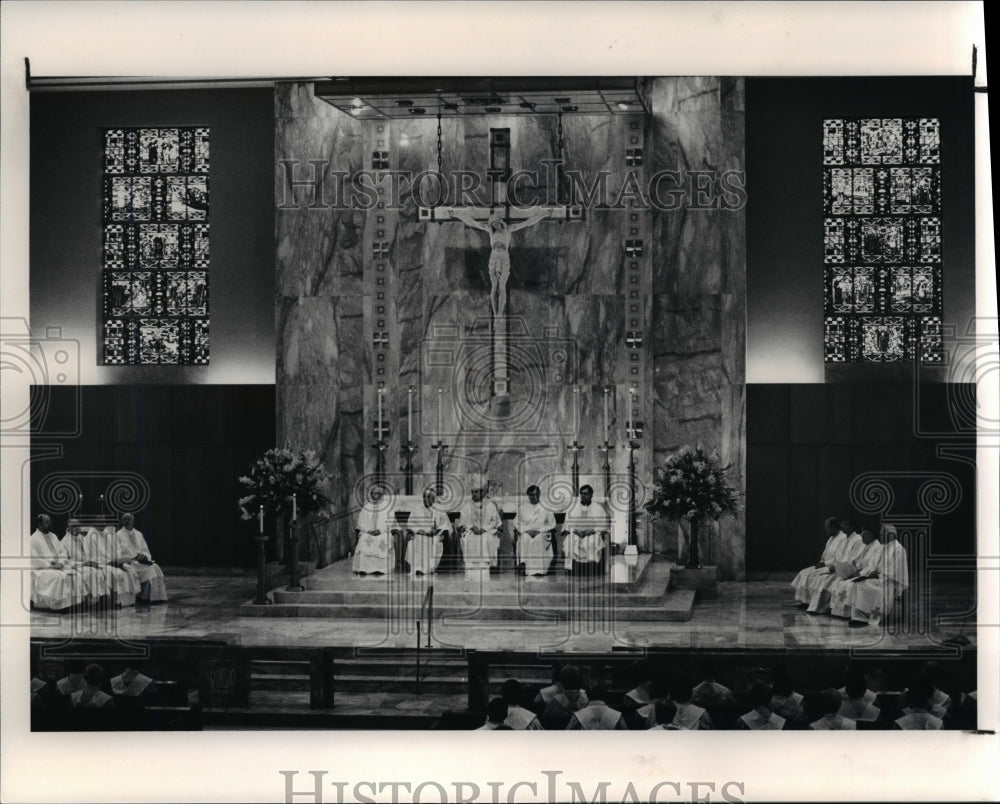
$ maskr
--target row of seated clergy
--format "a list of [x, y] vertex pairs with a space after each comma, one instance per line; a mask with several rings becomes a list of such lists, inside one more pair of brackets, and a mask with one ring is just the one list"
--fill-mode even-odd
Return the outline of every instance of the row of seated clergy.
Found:
[[[431, 574], [437, 570], [444, 552], [444, 542], [452, 527], [447, 514], [435, 505], [433, 490], [425, 490], [421, 504], [414, 504], [404, 498], [389, 498], [382, 487], [376, 485], [369, 491], [369, 499], [359, 512], [356, 530], [357, 537], [352, 568], [355, 573], [388, 574], [396, 570], [399, 550], [405, 550], [404, 560], [414, 575]], [[584, 574], [602, 571], [610, 539], [611, 520], [603, 504], [593, 501], [593, 491], [588, 485], [580, 489], [580, 498], [567, 514], [563, 530], [564, 537], [562, 553], [566, 570]], [[502, 525], [501, 513], [495, 502], [485, 497], [485, 484], [479, 483], [473, 486], [470, 500], [461, 505], [457, 520], [458, 542], [466, 571], [487, 570], [498, 565]], [[514, 519], [515, 567], [528, 576], [546, 575], [551, 571], [555, 555], [553, 541], [557, 528], [554, 514], [540, 503], [540, 491], [536, 485], [527, 489], [527, 502], [520, 506]], [[405, 526], [400, 525], [396, 512], [407, 511]]]
[[122, 517], [122, 528], [115, 531], [112, 525], [104, 528], [84, 528], [78, 520], [70, 519], [66, 535], [60, 540], [51, 530], [51, 517], [42, 513], [36, 520], [36, 529], [30, 536], [32, 575], [31, 602], [34, 607], [42, 609], [63, 610], [75, 605], [109, 599], [116, 605], [130, 605], [140, 600], [153, 603], [167, 601], [164, 573], [152, 559], [142, 532], [134, 528], [134, 519], [130, 513]]
[[[898, 541], [896, 527], [885, 524], [881, 530], [883, 541], [879, 541], [871, 530], [866, 529], [860, 534], [853, 531], [854, 523], [846, 519], [842, 529], [830, 536], [820, 562], [801, 571], [792, 582], [799, 605], [811, 614], [829, 613], [849, 620], [852, 628], [880, 624], [909, 584], [906, 551]], [[836, 527], [836, 519], [830, 517], [826, 524], [828, 533]]]

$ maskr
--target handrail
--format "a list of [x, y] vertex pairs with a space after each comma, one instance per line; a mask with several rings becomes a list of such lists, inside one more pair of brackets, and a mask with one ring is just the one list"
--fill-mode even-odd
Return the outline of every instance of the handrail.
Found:
[[429, 585], [425, 593], [416, 622], [417, 639], [416, 646], [416, 694], [420, 695], [420, 668], [422, 619], [425, 609], [428, 613], [427, 640], [426, 648], [431, 648], [433, 615], [433, 585]]

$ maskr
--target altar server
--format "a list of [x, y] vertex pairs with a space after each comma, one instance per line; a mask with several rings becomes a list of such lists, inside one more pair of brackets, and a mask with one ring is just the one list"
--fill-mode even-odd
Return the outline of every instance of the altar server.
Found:
[[520, 506], [515, 522], [516, 550], [516, 563], [517, 571], [528, 576], [542, 576], [548, 573], [552, 562], [552, 537], [556, 526], [554, 515], [540, 503], [541, 492], [537, 485], [531, 485], [526, 491], [528, 502]]

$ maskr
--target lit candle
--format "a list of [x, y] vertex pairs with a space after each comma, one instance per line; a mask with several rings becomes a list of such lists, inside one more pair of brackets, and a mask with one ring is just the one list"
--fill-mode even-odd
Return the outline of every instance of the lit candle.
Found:
[[297, 500], [296, 495], [297, 494], [293, 493], [292, 498], [293, 518], [292, 516], [293, 521], [297, 521]]
[[263, 507], [261, 504], [259, 507], [259, 530], [262, 535], [264, 532], [264, 514]]
[[408, 442], [412, 442], [412, 407], [413, 389], [411, 386], [408, 390], [408, 408], [407, 431], [407, 438]]
[[381, 442], [382, 436], [382, 396], [384, 389], [380, 388], [378, 390], [378, 405], [377, 428], [377, 439]]
[[608, 416], [609, 412], [608, 408], [610, 388], [606, 385], [604, 389], [603, 412], [603, 423], [604, 429], [603, 431], [605, 444], [608, 442]]

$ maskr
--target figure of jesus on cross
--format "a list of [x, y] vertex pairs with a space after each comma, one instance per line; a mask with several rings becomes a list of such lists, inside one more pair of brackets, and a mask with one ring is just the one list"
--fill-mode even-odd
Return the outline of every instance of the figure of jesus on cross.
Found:
[[451, 207], [438, 210], [439, 215], [443, 213], [450, 217], [442, 219], [458, 220], [471, 228], [486, 232], [489, 236], [491, 249], [488, 267], [491, 286], [491, 304], [494, 317], [499, 319], [505, 315], [508, 279], [510, 275], [510, 264], [509, 247], [512, 234], [553, 216], [560, 208], [548, 208], [536, 207], [530, 210], [524, 218], [515, 218], [510, 221], [506, 220], [503, 207], [494, 207], [484, 221], [476, 217], [477, 209], [468, 207]]

